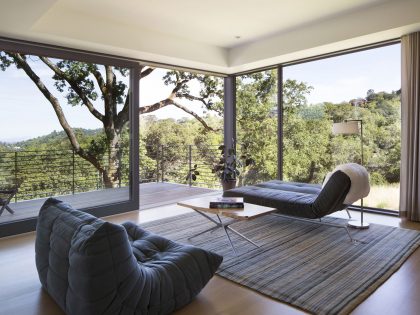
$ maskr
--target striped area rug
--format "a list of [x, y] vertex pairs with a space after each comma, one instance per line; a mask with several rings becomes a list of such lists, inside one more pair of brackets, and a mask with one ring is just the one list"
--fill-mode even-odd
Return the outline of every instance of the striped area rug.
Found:
[[[289, 304], [314, 314], [347, 314], [365, 299], [398, 269], [407, 258], [420, 245], [420, 233], [416, 231], [373, 224], [368, 230], [351, 230], [352, 235], [361, 242], [352, 245], [343, 229], [302, 222], [269, 215], [252, 220], [235, 223], [231, 226], [262, 246], [258, 248], [231, 234], [239, 256], [234, 255], [221, 229], [201, 235], [188, 241], [188, 237], [212, 226], [213, 224], [194, 212], [179, 216], [147, 223], [142, 226], [150, 231], [180, 242], [189, 243], [222, 254], [225, 260], [217, 273], [221, 276], [285, 303]], [[329, 218], [327, 220], [345, 224], [346, 220]]]

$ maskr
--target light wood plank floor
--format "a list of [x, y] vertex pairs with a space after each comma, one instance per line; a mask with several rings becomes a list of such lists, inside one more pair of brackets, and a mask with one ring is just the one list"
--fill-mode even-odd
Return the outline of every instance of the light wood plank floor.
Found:
[[[63, 313], [58, 307], [41, 288], [35, 268], [34, 257], [34, 232], [23, 235], [0, 239], [0, 315], [62, 315]], [[192, 303], [176, 313], [178, 315], [197, 315], [226, 314], [233, 315], [237, 314], [246, 315], [262, 314], [266, 315], [277, 314], [304, 314], [303, 312], [285, 304], [280, 303], [220, 277], [216, 275]], [[352, 313], [359, 315], [374, 315], [379, 314], [394, 315], [402, 315], [420, 314], [420, 252], [418, 249], [389, 280], [377, 290]], [[159, 212], [152, 209], [139, 212], [135, 211], [106, 218], [108, 220], [115, 223], [120, 223], [127, 220], [140, 223], [188, 212], [190, 210], [174, 205], [159, 207]], [[397, 218], [374, 215], [367, 215], [366, 218], [371, 222], [416, 229], [420, 229], [420, 224], [406, 223]]]

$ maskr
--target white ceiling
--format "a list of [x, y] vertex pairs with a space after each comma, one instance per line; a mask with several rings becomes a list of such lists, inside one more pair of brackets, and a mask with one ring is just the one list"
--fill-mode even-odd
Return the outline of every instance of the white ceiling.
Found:
[[[131, 25], [139, 30], [147, 29], [196, 42], [227, 48], [237, 45], [246, 41], [254, 41], [272, 34], [285, 31], [332, 16], [342, 15], [380, 2], [386, 2], [382, 0], [294, 0], [200, 0], [178, 0], [174, 1], [162, 0], [71, 0], [61, 0], [62, 9], [86, 12], [98, 18], [112, 19], [115, 23]], [[241, 39], [235, 39], [239, 35]]]
[[245, 70], [373, 42], [397, 37], [420, 28], [420, 0], [211, 0], [117, 0], [39, 0], [35, 1], [19, 0], [0, 0], [2, 9], [0, 13], [0, 36], [4, 36], [37, 41], [115, 54], [152, 61], [227, 73]]

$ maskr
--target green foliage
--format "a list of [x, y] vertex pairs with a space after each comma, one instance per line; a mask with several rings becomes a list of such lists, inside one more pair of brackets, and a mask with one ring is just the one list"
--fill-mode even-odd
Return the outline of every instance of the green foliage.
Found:
[[[372, 184], [399, 183], [400, 159], [400, 96], [398, 91], [390, 93], [380, 92], [376, 94], [373, 90], [369, 90], [365, 101], [361, 107], [356, 107], [349, 103], [332, 104], [327, 102], [319, 105], [308, 105], [299, 98], [299, 106], [286, 107], [284, 111], [284, 169], [285, 179], [299, 181], [321, 183], [326, 172], [331, 170], [336, 165], [349, 162], [361, 162], [360, 136], [351, 136], [331, 136], [331, 127], [333, 122], [338, 122], [351, 118], [363, 119], [364, 157], [364, 163], [372, 176]], [[310, 115], [304, 114], [310, 109], [319, 113]], [[295, 109], [300, 106], [300, 110]]]
[[295, 80], [288, 79], [283, 84], [283, 106], [285, 109], [298, 108], [305, 106], [307, 106], [307, 101], [306, 97], [311, 91], [314, 87], [309, 86], [304, 82], [299, 82]]
[[199, 173], [198, 169], [198, 165], [197, 164], [193, 164], [195, 165], [189, 170], [188, 171], [187, 175], [185, 180], [188, 181], [193, 180], [191, 181], [195, 181], [197, 180], [197, 176], [201, 174]]
[[139, 156], [139, 171], [140, 183], [154, 181], [156, 181], [158, 174], [158, 167], [157, 163], [158, 157], [156, 156], [151, 156], [147, 149], [144, 137], [140, 133]]
[[299, 108], [285, 109], [284, 114], [284, 121], [283, 128], [284, 136], [283, 140], [284, 146], [283, 171], [285, 180], [289, 180], [301, 182], [320, 182], [327, 171], [331, 170], [332, 164], [330, 152], [330, 135], [331, 123], [326, 117], [322, 107], [317, 106], [313, 108], [320, 113], [313, 117], [308, 117], [304, 115], [305, 107]]
[[[223, 113], [223, 103], [220, 102], [223, 98], [223, 82], [222, 78], [194, 73], [174, 70], [167, 72], [163, 79], [165, 85], [170, 85], [177, 86], [175, 93], [176, 97], [186, 99], [192, 101], [200, 101], [207, 110], [211, 110], [221, 114]], [[191, 89], [192, 83], [193, 83], [195, 87], [198, 87], [194, 83], [198, 84], [199, 90], [199, 95], [193, 95]]]
[[[64, 132], [58, 132], [54, 131], [48, 135], [7, 145], [0, 146], [0, 187], [15, 179], [21, 180], [22, 184], [19, 190], [18, 200], [40, 198], [57, 195], [63, 195], [100, 189], [104, 188], [104, 183], [96, 168], [90, 163], [74, 153]], [[122, 139], [123, 149], [119, 161], [121, 177], [121, 186], [128, 185], [129, 164], [128, 159], [128, 130], [124, 130]], [[103, 139], [103, 132], [99, 129], [95, 130], [75, 129], [82, 145], [88, 146], [92, 143], [100, 143]], [[104, 166], [107, 162], [107, 156], [104, 152], [96, 156], [103, 161]]]
[[[95, 89], [95, 85], [93, 80], [91, 77], [91, 73], [99, 70], [97, 65], [83, 62], [70, 61], [66, 60], [59, 60], [56, 64], [59, 69], [65, 73], [67, 77], [71, 78], [72, 81], [78, 82], [80, 87], [85, 95], [92, 100], [96, 100], [98, 98], [98, 94]], [[69, 104], [74, 106], [77, 105], [82, 105], [83, 103], [81, 99], [77, 93], [69, 86], [66, 80], [59, 76], [55, 74], [52, 78], [56, 81], [54, 84], [58, 91], [63, 92], [67, 91], [65, 96]]]
[[[218, 160], [214, 163], [212, 168], [212, 172], [216, 174], [218, 178], [222, 181], [227, 181], [236, 180], [240, 173], [239, 168], [242, 168], [242, 163], [237, 155], [236, 150], [234, 144], [232, 147], [226, 148], [225, 145], [222, 145], [217, 148], [220, 152], [220, 156]], [[248, 166], [251, 164], [250, 160], [245, 162]]]
[[[332, 122], [339, 122], [349, 118], [361, 118], [364, 122], [364, 149], [365, 165], [373, 176], [372, 183], [399, 183], [400, 157], [400, 90], [390, 93], [382, 92], [376, 93], [372, 90], [367, 91], [366, 100], [361, 99], [362, 107], [357, 108], [350, 103], [335, 104], [326, 102], [321, 104], [308, 104], [307, 97], [313, 88], [305, 83], [287, 79], [283, 84], [283, 176], [285, 180], [294, 181], [320, 183], [327, 172], [332, 170], [337, 164], [352, 162], [360, 162], [361, 157], [360, 140], [359, 136], [333, 136], [331, 132]], [[275, 178], [277, 174], [277, 146], [276, 73], [272, 70], [237, 78], [237, 136], [243, 152], [254, 159], [255, 163], [240, 177], [242, 186]]]
[[[318, 183], [322, 182], [324, 175], [338, 164], [349, 162], [360, 162], [361, 156], [359, 136], [332, 136], [331, 131], [332, 123], [351, 118], [364, 119], [364, 159], [374, 184], [399, 183], [400, 161], [400, 91], [388, 93], [368, 90], [365, 99], [361, 99], [360, 106], [354, 106], [355, 102], [308, 104], [307, 98], [313, 88], [306, 83], [287, 79], [283, 84], [283, 174], [285, 180]], [[142, 116], [140, 124], [140, 182], [161, 179], [183, 183], [193, 180], [195, 185], [214, 187], [218, 185], [219, 179], [212, 171], [214, 164], [221, 161], [218, 148], [223, 142], [223, 102], [223, 79], [209, 76], [178, 71], [168, 71], [163, 78], [163, 83], [174, 88], [173, 92], [177, 98], [200, 102], [205, 110], [204, 120], [219, 132], [209, 131], [196, 119], [171, 119], [159, 120], [153, 116]], [[237, 141], [236, 152], [239, 160], [233, 171], [239, 178], [240, 185], [252, 184], [276, 178], [278, 173], [277, 156], [278, 139], [277, 84], [276, 70], [269, 70], [237, 78]], [[90, 162], [74, 156], [66, 134], [62, 132], [54, 132], [49, 135], [10, 145], [0, 143], [0, 173], [23, 178], [22, 192], [34, 192], [32, 197], [42, 197], [52, 192], [56, 194], [97, 189], [103, 185], [97, 170]], [[80, 94], [75, 92], [68, 82], [76, 82], [83, 95], [92, 101], [106, 98], [95, 87], [98, 83], [94, 75], [106, 71], [93, 64], [70, 61], [54, 60], [55, 64], [69, 80], [65, 80], [63, 76], [53, 75], [56, 89], [63, 94], [70, 105], [74, 106], [83, 104]], [[110, 149], [110, 134], [104, 129], [94, 130], [73, 129], [81, 147], [106, 165]], [[120, 185], [127, 185], [129, 177], [129, 133], [126, 126], [112, 134], [120, 139], [113, 149], [118, 150], [118, 169]], [[113, 68], [121, 76], [113, 78], [111, 100], [106, 100], [116, 105], [124, 105], [129, 87], [124, 80], [129, 74], [127, 69]], [[6, 52], [0, 52], [0, 70], [5, 70], [15, 62]], [[17, 170], [11, 163], [15, 161], [14, 147], [20, 147]], [[76, 181], [70, 180], [73, 176], [73, 160], [77, 170]], [[200, 92], [195, 97], [192, 93], [194, 83]], [[239, 174], [235, 171], [240, 163], [244, 165]], [[35, 151], [39, 153], [31, 155], [22, 151]], [[226, 158], [221, 164], [225, 166]]]
[[[222, 141], [222, 132], [211, 132], [204, 129], [200, 122], [194, 119], [186, 119], [176, 120], [172, 119], [156, 120], [153, 116], [142, 117], [140, 124], [141, 128], [141, 138], [145, 142], [141, 142], [140, 152], [144, 152], [143, 160], [146, 157], [153, 160], [154, 170], [159, 169], [159, 177], [163, 171], [165, 181], [172, 181], [182, 183], [186, 183], [195, 175], [196, 179], [194, 184], [212, 187], [219, 185], [217, 179], [211, 172], [211, 168], [218, 153], [216, 144], [219, 145]], [[208, 116], [204, 118], [214, 125], [222, 125], [222, 120], [214, 116]], [[156, 178], [156, 171], [148, 174], [153, 178]], [[189, 156], [191, 153], [191, 162], [192, 170], [189, 169]], [[142, 164], [142, 155], [140, 161]]]
[[[60, 123], [66, 133], [74, 151], [82, 158], [93, 165], [101, 174], [108, 188], [115, 187], [121, 178], [122, 162], [124, 130], [127, 124], [129, 116], [128, 77], [130, 73], [129, 69], [69, 60], [52, 59], [42, 56], [36, 56], [4, 51], [0, 51], [0, 70], [5, 71], [13, 64], [18, 69], [22, 69], [43, 95], [51, 104]], [[163, 79], [165, 85], [171, 86], [172, 90], [167, 97], [157, 103], [139, 108], [141, 113], [149, 113], [158, 109], [163, 106], [174, 105], [195, 116], [207, 130], [213, 130], [212, 126], [206, 125], [205, 121], [199, 119], [195, 113], [178, 101], [183, 100], [200, 102], [205, 110], [210, 110], [221, 113], [223, 109], [221, 102], [223, 95], [223, 79], [206, 75], [177, 71], [167, 71]], [[79, 138], [67, 121], [59, 99], [53, 95], [58, 91], [67, 100], [67, 104], [73, 106], [79, 105], [87, 108], [93, 116], [103, 124], [103, 135], [82, 144], [83, 139]], [[50, 69], [56, 92], [45, 85], [42, 77], [38, 76], [34, 64], [40, 64], [46, 69]], [[140, 74], [141, 79], [146, 77], [156, 69], [149, 67], [143, 67]], [[193, 94], [192, 86], [197, 87], [198, 82], [198, 94]], [[98, 100], [102, 99], [102, 107], [98, 107]], [[103, 161], [104, 157], [108, 159], [104, 165]]]
[[239, 185], [245, 185], [272, 179], [277, 177], [277, 119], [276, 96], [276, 72], [271, 70], [238, 78], [236, 83], [237, 85], [237, 140], [238, 154], [246, 159], [252, 159], [253, 163], [247, 165], [239, 178]]
[[[71, 149], [70, 143], [68, 141], [67, 136], [64, 131], [54, 131], [47, 135], [41, 136], [27, 140], [14, 143], [13, 146], [18, 147], [25, 150], [37, 149], [48, 149], [48, 145], [58, 149]], [[81, 138], [81, 142], [85, 147], [93, 139], [95, 139], [103, 132], [102, 129], [91, 129], [75, 128], [74, 130], [77, 135]]]

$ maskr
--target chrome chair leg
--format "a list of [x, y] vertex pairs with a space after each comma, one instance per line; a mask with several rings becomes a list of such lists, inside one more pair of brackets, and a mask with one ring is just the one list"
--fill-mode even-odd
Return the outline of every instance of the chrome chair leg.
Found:
[[351, 242], [355, 244], [361, 242], [352, 238], [352, 237], [349, 230], [348, 230], [347, 226], [323, 221], [316, 221], [312, 219], [303, 218], [286, 215], [284, 215], [277, 213], [272, 213], [272, 215], [273, 215], [286, 218], [289, 219], [294, 220], [311, 223], [316, 224], [329, 226], [339, 228], [343, 228], [346, 230], [347, 234], [350, 239]]

